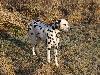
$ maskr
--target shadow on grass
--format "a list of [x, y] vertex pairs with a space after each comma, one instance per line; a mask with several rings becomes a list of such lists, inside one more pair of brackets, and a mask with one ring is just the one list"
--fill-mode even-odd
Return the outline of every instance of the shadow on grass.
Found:
[[[0, 29], [0, 39], [2, 42], [6, 41], [6, 40], [10, 42], [12, 44], [16, 45], [17, 47], [20, 47], [22, 49], [31, 54], [30, 47], [27, 42], [24, 42], [19, 39], [16, 39], [16, 37], [11, 36], [10, 34], [5, 30], [4, 29]], [[43, 60], [41, 58], [37, 57], [37, 58], [35, 57], [36, 58], [35, 61], [34, 60], [32, 61], [31, 59], [31, 62], [33, 62], [33, 63], [31, 64], [31, 66], [29, 66], [28, 68], [21, 69], [20, 67], [19, 69], [15, 70], [15, 72], [17, 75], [19, 75], [19, 74], [24, 74], [24, 75], [32, 74], [33, 72], [36, 72], [36, 69], [40, 67], [40, 65], [42, 65], [41, 62], [43, 63]], [[2, 44], [2, 43], [1, 43]], [[30, 57], [30, 56], [29, 56]], [[34, 61], [34, 62], [33, 61]], [[20, 65], [20, 64], [19, 65]]]
[[30, 48], [27, 43], [20, 40], [21, 39], [16, 39], [16, 38], [7, 33], [7, 31], [6, 31], [2, 29], [2, 31], [0, 28], [0, 38], [2, 41], [6, 40], [10, 42], [11, 44], [15, 44], [16, 46], [21, 48], [22, 49], [26, 51], [29, 51]]

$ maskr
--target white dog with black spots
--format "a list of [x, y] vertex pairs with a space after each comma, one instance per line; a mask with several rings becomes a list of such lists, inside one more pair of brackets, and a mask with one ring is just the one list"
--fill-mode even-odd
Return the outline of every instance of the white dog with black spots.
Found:
[[47, 60], [50, 64], [50, 51], [52, 47], [54, 47], [54, 51], [55, 61], [56, 66], [58, 66], [57, 55], [57, 50], [59, 45], [58, 45], [60, 41], [58, 36], [57, 35], [59, 32], [64, 31], [65, 31], [65, 32], [69, 30], [70, 27], [69, 26], [68, 20], [67, 22], [65, 19], [60, 19], [58, 20], [53, 23], [51, 24], [53, 25], [48, 25], [44, 23], [39, 20], [32, 20], [28, 25], [28, 33], [32, 43], [33, 47], [32, 52], [33, 50], [33, 55], [36, 55], [36, 52], [35, 47], [37, 43], [38, 45], [39, 41], [43, 41], [46, 45], [47, 51]]

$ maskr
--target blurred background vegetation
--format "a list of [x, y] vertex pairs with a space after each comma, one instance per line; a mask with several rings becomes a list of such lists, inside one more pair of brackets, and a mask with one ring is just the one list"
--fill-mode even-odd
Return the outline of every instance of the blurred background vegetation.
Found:
[[[100, 0], [0, 0], [0, 75], [100, 75]], [[54, 63], [53, 59], [50, 65], [46, 62], [46, 52], [44, 48], [42, 46], [38, 48], [41, 51], [40, 54], [43, 59], [42, 61], [39, 60], [37, 56], [33, 56], [32, 53], [32, 47], [27, 34], [27, 24], [30, 20], [35, 19], [36, 19], [38, 18], [46, 23], [50, 23], [60, 18], [64, 18], [67, 19], [70, 24], [71, 28], [71, 30], [66, 34], [61, 34], [61, 43], [58, 53], [59, 51], [59, 57], [58, 55], [59, 61], [59, 65], [61, 65], [57, 68], [54, 64]]]

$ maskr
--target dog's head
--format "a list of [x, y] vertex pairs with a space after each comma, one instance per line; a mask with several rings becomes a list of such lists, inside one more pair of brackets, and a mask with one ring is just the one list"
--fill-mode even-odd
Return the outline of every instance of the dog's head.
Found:
[[55, 29], [62, 30], [60, 31], [65, 31], [65, 32], [69, 30], [70, 27], [69, 26], [68, 20], [67, 22], [65, 19], [59, 19], [61, 20], [57, 20], [55, 23]]

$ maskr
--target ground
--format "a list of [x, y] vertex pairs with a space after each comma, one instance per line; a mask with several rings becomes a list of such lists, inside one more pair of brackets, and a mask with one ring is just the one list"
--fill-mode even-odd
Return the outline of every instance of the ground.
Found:
[[[21, 0], [1, 0], [0, 3], [0, 75], [100, 75], [100, 1], [98, 0], [50, 0], [51, 1], [45, 0], [25, 0], [19, 1]], [[32, 53], [32, 46], [28, 37], [27, 32], [27, 24], [30, 20], [38, 18], [46, 23], [50, 23], [57, 19], [62, 18], [63, 18], [67, 19], [70, 24], [71, 28], [68, 32], [69, 33], [62, 33], [60, 39], [61, 39], [61, 43], [58, 51], [59, 55], [58, 54], [59, 67], [55, 67], [54, 61], [53, 50], [51, 50], [52, 56], [52, 60], [50, 64], [47, 63], [46, 56], [46, 52], [45, 47], [43, 47], [40, 43], [40, 46], [36, 48], [38, 49], [42, 59], [41, 61], [37, 56], [33, 56]]]

